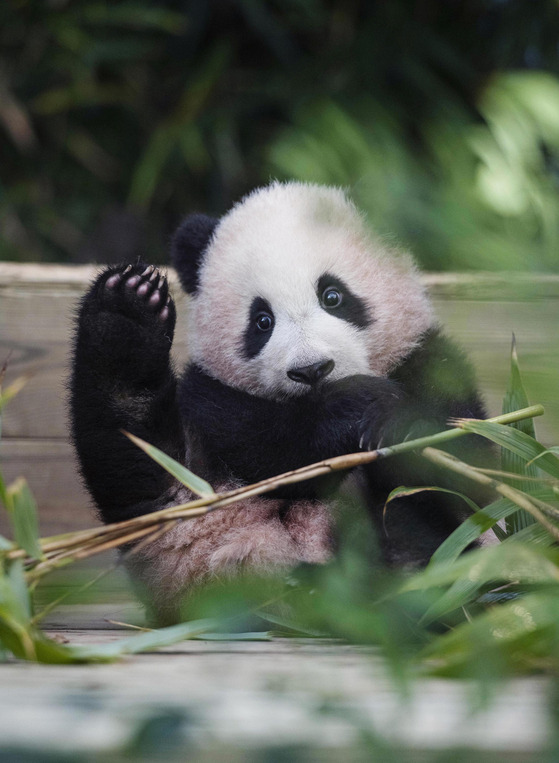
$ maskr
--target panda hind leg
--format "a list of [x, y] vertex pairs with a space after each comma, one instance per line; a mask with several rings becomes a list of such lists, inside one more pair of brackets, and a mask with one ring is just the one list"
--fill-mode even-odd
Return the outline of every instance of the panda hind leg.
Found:
[[167, 502], [174, 484], [168, 474], [127, 439], [122, 430], [133, 433], [153, 444], [178, 460], [184, 460], [184, 435], [176, 399], [176, 381], [170, 357], [175, 321], [175, 310], [166, 279], [156, 268], [139, 263], [108, 268], [97, 278], [81, 302], [78, 317], [70, 383], [72, 432], [84, 480], [105, 522], [118, 521], [159, 508]]

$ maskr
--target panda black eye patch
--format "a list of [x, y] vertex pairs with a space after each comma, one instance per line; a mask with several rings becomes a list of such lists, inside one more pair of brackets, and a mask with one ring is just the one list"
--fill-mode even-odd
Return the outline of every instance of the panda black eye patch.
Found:
[[255, 357], [260, 353], [272, 335], [275, 322], [272, 308], [266, 300], [260, 297], [255, 297], [252, 302], [249, 312], [247, 327], [244, 333], [243, 342], [244, 355], [248, 359]]
[[331, 313], [337, 317], [363, 329], [372, 323], [372, 319], [363, 300], [353, 293], [342, 280], [327, 273], [319, 278], [316, 291], [321, 307], [327, 312]]

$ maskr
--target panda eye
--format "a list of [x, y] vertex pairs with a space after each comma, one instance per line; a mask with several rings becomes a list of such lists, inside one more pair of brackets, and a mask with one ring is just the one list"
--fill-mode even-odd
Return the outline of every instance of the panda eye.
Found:
[[273, 327], [274, 323], [273, 318], [270, 314], [265, 312], [262, 312], [257, 315], [255, 320], [256, 326], [259, 331], [266, 332], [270, 331]]
[[323, 291], [321, 299], [321, 303], [323, 307], [329, 309], [333, 309], [338, 307], [342, 304], [343, 300], [343, 294], [338, 288], [334, 287], [328, 287]]

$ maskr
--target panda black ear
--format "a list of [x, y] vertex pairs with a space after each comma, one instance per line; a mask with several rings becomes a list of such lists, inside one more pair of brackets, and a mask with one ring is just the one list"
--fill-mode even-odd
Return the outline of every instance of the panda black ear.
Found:
[[186, 217], [182, 222], [173, 237], [171, 247], [171, 260], [178, 274], [184, 290], [191, 295], [197, 291], [199, 270], [206, 248], [218, 223], [217, 219], [201, 214], [193, 214]]

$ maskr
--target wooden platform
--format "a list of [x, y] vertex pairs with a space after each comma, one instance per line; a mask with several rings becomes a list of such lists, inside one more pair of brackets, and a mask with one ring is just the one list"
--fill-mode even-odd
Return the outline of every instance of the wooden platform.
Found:
[[[136, 656], [117, 664], [80, 667], [62, 667], [12, 663], [0, 665], [0, 760], [10, 762], [21, 760], [94, 760], [103, 753], [103, 760], [234, 761], [411, 761], [452, 760], [451, 749], [469, 748], [471, 755], [459, 761], [539, 762], [553, 728], [546, 710], [549, 687], [545, 679], [520, 679], [505, 685], [487, 709], [472, 711], [473, 687], [466, 683], [437, 680], [416, 680], [408, 697], [398, 693], [383, 664], [373, 650], [324, 641], [278, 639], [271, 642], [237, 642], [191, 641], [154, 653]], [[123, 631], [58, 629], [52, 634], [81, 644], [118, 639]], [[449, 757], [431, 757], [446, 750]], [[90, 612], [92, 622], [101, 614]]]

